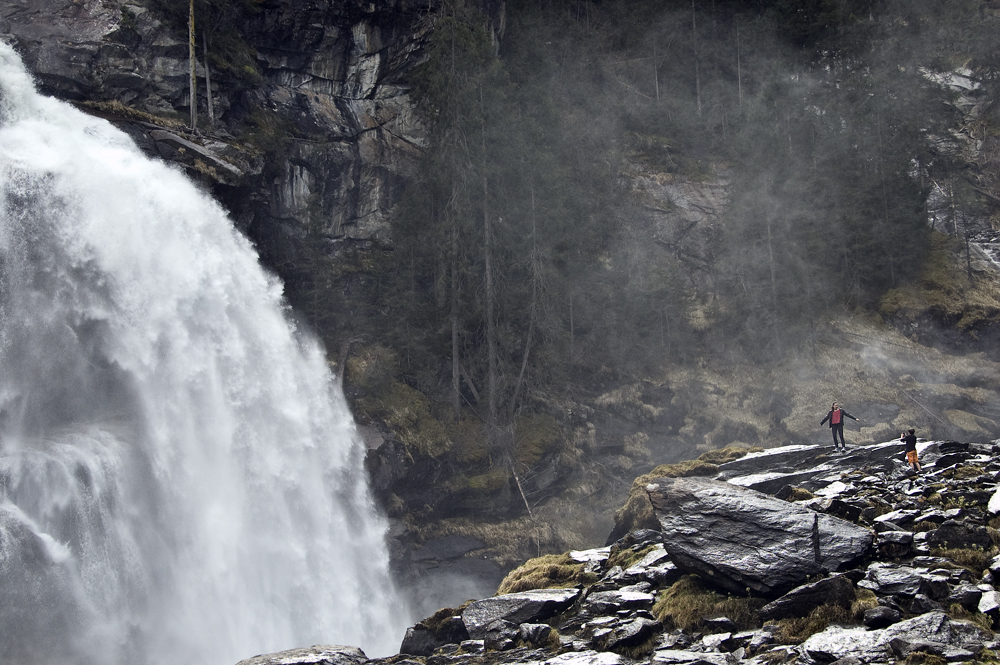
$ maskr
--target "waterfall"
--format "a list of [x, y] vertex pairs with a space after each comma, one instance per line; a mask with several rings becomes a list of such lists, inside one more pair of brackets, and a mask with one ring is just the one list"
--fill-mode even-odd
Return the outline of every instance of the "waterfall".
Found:
[[0, 42], [0, 663], [78, 665], [229, 665], [256, 654], [315, 644], [359, 645], [373, 655], [396, 653], [405, 620], [389, 578], [384, 521], [374, 509], [363, 466], [364, 448], [319, 344], [286, 317], [280, 283], [262, 269], [250, 243], [236, 231], [222, 209], [176, 170], [145, 158], [126, 136], [107, 123], [38, 93], [12, 47]]

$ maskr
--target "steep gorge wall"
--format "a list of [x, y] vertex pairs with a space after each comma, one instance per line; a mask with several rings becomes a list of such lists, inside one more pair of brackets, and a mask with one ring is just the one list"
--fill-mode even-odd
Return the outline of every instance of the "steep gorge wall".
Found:
[[190, 108], [187, 35], [177, 26], [170, 26], [155, 4], [139, 1], [109, 2], [102, 0], [15, 0], [0, 7], [0, 37], [14, 44], [46, 93], [82, 104], [125, 128], [146, 151], [177, 162], [213, 189], [273, 265], [288, 261], [295, 248], [286, 242], [313, 232], [332, 241], [366, 241], [386, 237], [386, 216], [398, 200], [424, 136], [402, 80], [429, 29], [437, 2], [320, 2], [304, 4], [268, 0], [255, 12], [236, 17], [234, 29], [244, 41], [249, 60], [226, 63], [210, 72], [216, 123], [209, 127], [204, 64], [199, 37], [197, 76], [200, 133], [187, 131]]

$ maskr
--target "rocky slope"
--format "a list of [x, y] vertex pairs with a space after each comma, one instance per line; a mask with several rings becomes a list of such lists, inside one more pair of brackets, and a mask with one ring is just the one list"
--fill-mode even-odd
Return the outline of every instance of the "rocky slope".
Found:
[[635, 498], [645, 501], [657, 527], [635, 529], [637, 511], [620, 511], [618, 529], [628, 533], [608, 546], [529, 561], [506, 578], [499, 595], [441, 611], [410, 628], [397, 657], [370, 660], [350, 647], [320, 647], [251, 658], [240, 665], [287, 663], [550, 663], [693, 663], [717, 665], [793, 663], [898, 663], [995, 662], [1000, 642], [991, 630], [1000, 623], [999, 519], [1000, 440], [987, 444], [946, 441], [920, 441], [922, 472], [916, 475], [902, 460], [902, 446], [898, 441], [850, 448], [847, 454], [834, 454], [828, 446], [790, 446], [747, 454], [729, 449], [695, 463], [662, 467], [637, 481]]

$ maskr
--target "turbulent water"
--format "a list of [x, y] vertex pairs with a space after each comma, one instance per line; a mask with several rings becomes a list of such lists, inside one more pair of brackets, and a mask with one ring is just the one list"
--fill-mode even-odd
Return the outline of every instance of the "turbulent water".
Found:
[[363, 452], [347, 408], [318, 345], [289, 322], [282, 307], [280, 284], [261, 269], [256, 254], [215, 203], [174, 170], [146, 159], [123, 133], [62, 103], [38, 95], [12, 48], [0, 42], [0, 663], [85, 665], [228, 665], [255, 654], [320, 643], [359, 645], [373, 655], [389, 653], [399, 644], [402, 620], [389, 579], [383, 522], [373, 509], [363, 470]]

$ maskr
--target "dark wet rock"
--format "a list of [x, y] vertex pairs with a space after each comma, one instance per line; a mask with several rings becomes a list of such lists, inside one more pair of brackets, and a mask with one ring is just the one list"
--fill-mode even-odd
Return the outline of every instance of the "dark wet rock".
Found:
[[364, 652], [355, 647], [327, 645], [317, 645], [307, 648], [293, 649], [271, 654], [259, 655], [240, 661], [237, 665], [363, 665], [368, 659]]
[[641, 645], [662, 629], [662, 623], [648, 617], [638, 616], [630, 620], [622, 622], [614, 627], [604, 639], [602, 645], [604, 649], [621, 649]]
[[845, 628], [841, 626], [833, 626], [808, 638], [801, 646], [802, 651], [812, 659], [822, 662], [829, 662], [848, 656], [855, 656], [866, 662], [892, 660], [894, 656], [890, 643], [895, 639], [912, 642], [917, 641], [931, 642], [953, 649], [965, 649], [977, 654], [990, 636], [987, 630], [969, 622], [954, 621], [942, 612], [931, 612], [876, 630], [867, 631], [863, 628]]
[[524, 642], [536, 645], [542, 645], [547, 641], [552, 633], [552, 627], [546, 624], [532, 623], [524, 623], [519, 626], [519, 639]]
[[432, 627], [422, 621], [407, 629], [398, 653], [420, 656], [429, 656], [438, 648], [447, 644], [456, 644], [470, 638], [461, 616], [453, 616]]
[[775, 641], [775, 634], [778, 629], [777, 625], [772, 624], [763, 626], [760, 630], [753, 631], [752, 635], [746, 645], [746, 648], [751, 655], [755, 654], [763, 647], [773, 644]]
[[930, 532], [928, 536], [928, 544], [933, 547], [948, 548], [980, 548], [985, 549], [992, 546], [992, 540], [984, 527], [972, 525], [956, 520], [947, 520], [935, 530]]
[[950, 576], [942, 572], [935, 571], [929, 574], [920, 574], [924, 582], [923, 592], [936, 601], [942, 601], [947, 599], [951, 593], [951, 580]]
[[503, 651], [511, 649], [515, 647], [520, 636], [520, 629], [518, 624], [503, 619], [499, 619], [492, 622], [487, 626], [483, 637], [484, 645], [487, 650], [499, 651]]
[[934, 611], [939, 611], [944, 609], [943, 605], [924, 594], [918, 593], [912, 599], [909, 609], [911, 614], [921, 614]]
[[902, 617], [901, 613], [897, 610], [884, 606], [879, 606], [865, 611], [863, 619], [864, 625], [870, 629], [876, 629], [883, 628], [898, 622]]
[[911, 567], [881, 562], [874, 562], [868, 568], [866, 578], [857, 585], [871, 590], [880, 595], [892, 595], [913, 596], [925, 589], [925, 582], [918, 572]]
[[848, 609], [855, 598], [854, 584], [846, 576], [833, 576], [808, 584], [797, 587], [781, 597], [764, 606], [758, 613], [764, 621], [807, 616], [813, 609], [825, 604], [838, 606]]
[[471, 638], [476, 639], [484, 638], [488, 626], [495, 621], [501, 619], [517, 624], [544, 620], [569, 607], [581, 593], [577, 589], [547, 589], [545, 590], [534, 590], [498, 596], [473, 602], [462, 612], [462, 619]]
[[913, 534], [909, 532], [894, 530], [883, 532], [878, 534], [876, 545], [879, 555], [884, 558], [894, 559], [906, 556], [911, 552], [913, 541]]
[[737, 624], [732, 619], [722, 616], [724, 617], [717, 617], [704, 619], [702, 623], [706, 630], [719, 633], [727, 632], [730, 633], [735, 633], [739, 630]]
[[930, 640], [897, 637], [890, 640], [889, 645], [893, 653], [900, 658], [905, 658], [915, 652], [937, 656], [949, 662], [963, 662], [973, 659], [978, 652], [958, 647], [951, 646]]
[[649, 610], [655, 601], [655, 595], [650, 593], [620, 589], [616, 590], [602, 591], [588, 594], [581, 604], [581, 612], [588, 615], [595, 616], [612, 614], [624, 610]]
[[800, 506], [779, 500], [758, 492], [703, 478], [659, 478], [650, 482], [647, 491], [664, 534], [664, 545], [679, 568], [697, 573], [724, 588], [741, 593], [748, 589], [766, 596], [775, 596], [801, 583], [813, 575], [841, 570], [860, 560], [870, 552], [873, 536], [868, 530], [831, 516], [818, 514]]

